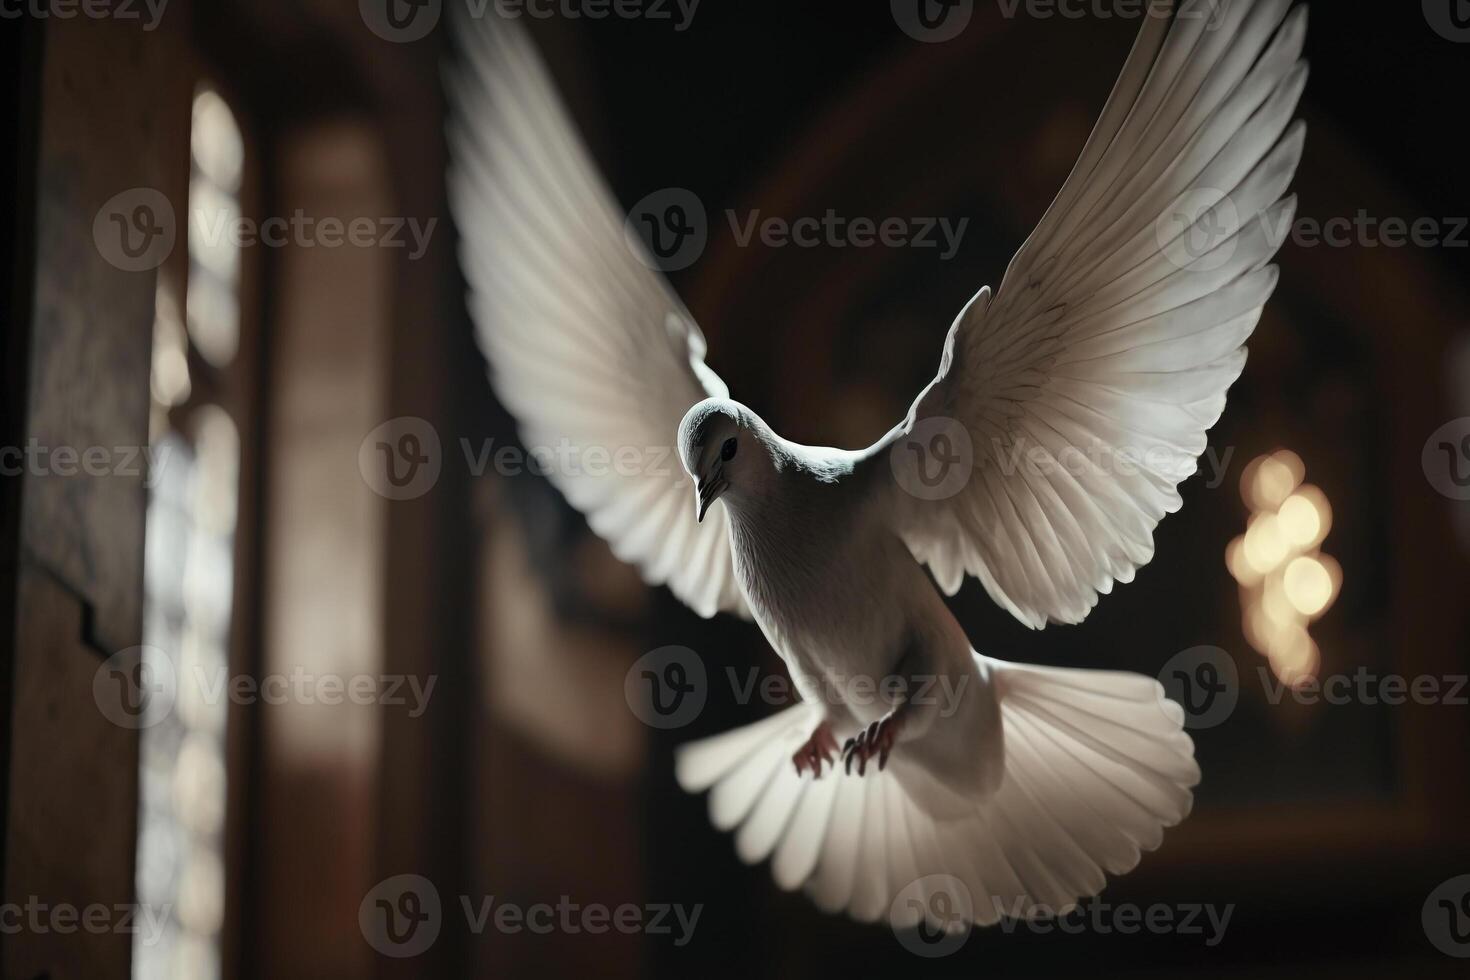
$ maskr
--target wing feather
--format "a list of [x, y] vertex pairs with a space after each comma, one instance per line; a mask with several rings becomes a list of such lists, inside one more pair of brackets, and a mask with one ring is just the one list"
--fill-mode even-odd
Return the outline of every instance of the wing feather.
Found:
[[1302, 153], [1305, 129], [1292, 121], [1305, 84], [1306, 7], [1291, 10], [1291, 0], [1156, 0], [1096, 127], [1064, 187], [1011, 263], [996, 295], [983, 288], [959, 315], [947, 339], [939, 374], [914, 403], [908, 418], [877, 447], [894, 449], [928, 419], [963, 426], [973, 450], [973, 472], [962, 489], [941, 501], [895, 491], [891, 511], [896, 529], [951, 594], [968, 574], [976, 576], [995, 600], [1030, 626], [1081, 621], [1114, 581], [1127, 582], [1152, 556], [1155, 525], [1182, 505], [1177, 486], [1191, 475], [1246, 359], [1244, 348], [1279, 280], [1271, 261], [1295, 215], [1295, 199], [1285, 195]]
[[729, 395], [722, 381], [704, 364], [705, 342], [693, 319], [667, 283], [625, 233], [622, 216], [581, 141], [522, 25], [510, 17], [461, 18], [462, 60], [445, 74], [450, 103], [451, 202], [461, 236], [461, 261], [470, 289], [469, 306], [500, 400], [516, 415], [526, 446], [551, 450], [548, 476], [622, 559], [637, 565], [648, 582], [665, 585], [700, 614], [750, 614], [734, 577], [724, 508], [713, 509], [702, 526], [694, 520], [692, 486], [673, 447], [678, 425], [688, 409], [705, 397]]

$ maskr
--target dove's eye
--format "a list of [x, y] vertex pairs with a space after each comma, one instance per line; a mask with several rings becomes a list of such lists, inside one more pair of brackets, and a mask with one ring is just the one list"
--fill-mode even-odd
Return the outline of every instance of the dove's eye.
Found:
[[726, 439], [722, 446], [720, 455], [722, 460], [727, 461], [733, 458], [736, 454], [738, 447], [737, 439], [733, 437]]

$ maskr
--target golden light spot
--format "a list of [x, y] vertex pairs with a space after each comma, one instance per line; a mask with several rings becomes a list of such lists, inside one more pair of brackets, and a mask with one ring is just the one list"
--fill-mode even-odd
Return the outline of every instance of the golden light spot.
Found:
[[1243, 632], [1253, 648], [1263, 652], [1268, 649], [1276, 628], [1260, 602], [1249, 602], [1246, 607], [1243, 619]]
[[1232, 540], [1226, 550], [1226, 564], [1233, 577], [1242, 585], [1252, 585], [1260, 580], [1261, 574], [1255, 570], [1247, 558], [1245, 551], [1245, 537], [1241, 535]]
[[1251, 523], [1244, 538], [1244, 551], [1246, 560], [1258, 574], [1264, 576], [1277, 569], [1287, 556], [1287, 543], [1281, 532], [1277, 515], [1268, 513], [1257, 516]]
[[1282, 504], [1278, 514], [1278, 520], [1285, 537], [1294, 545], [1301, 547], [1311, 545], [1321, 528], [1321, 522], [1315, 506], [1299, 493], [1295, 493]]
[[1266, 579], [1261, 598], [1261, 605], [1271, 623], [1280, 629], [1297, 628], [1301, 626], [1301, 617], [1294, 604], [1289, 599], [1281, 577], [1277, 575]]
[[1259, 511], [1275, 511], [1298, 485], [1299, 478], [1292, 465], [1294, 454], [1288, 459], [1279, 453], [1258, 460], [1251, 475], [1252, 479], [1244, 489], [1244, 495], [1247, 502]]
[[1304, 616], [1315, 617], [1325, 611], [1335, 597], [1335, 587], [1331, 575], [1325, 565], [1317, 557], [1305, 556], [1294, 559], [1287, 567], [1284, 576], [1285, 594], [1291, 605]]
[[1272, 454], [1271, 459], [1286, 468], [1289, 473], [1293, 488], [1301, 484], [1305, 478], [1306, 470], [1305, 465], [1299, 455], [1288, 449], [1281, 449]]
[[1305, 482], [1306, 467], [1297, 453], [1283, 449], [1251, 461], [1241, 476], [1241, 497], [1252, 511], [1245, 534], [1230, 541], [1225, 554], [1227, 568], [1240, 585], [1243, 633], [1251, 646], [1267, 657], [1277, 677], [1294, 687], [1317, 675], [1322, 657], [1306, 626], [1325, 612], [1340, 593], [1343, 579], [1339, 563], [1317, 550], [1332, 529], [1333, 513], [1324, 491]]
[[1315, 676], [1321, 662], [1320, 651], [1305, 629], [1281, 635], [1278, 643], [1269, 654], [1271, 665], [1278, 678], [1286, 684], [1297, 686]]
[[1282, 505], [1278, 513], [1284, 534], [1292, 544], [1303, 550], [1316, 547], [1324, 540], [1331, 527], [1332, 511], [1325, 494], [1317, 487], [1309, 484], [1299, 487]]

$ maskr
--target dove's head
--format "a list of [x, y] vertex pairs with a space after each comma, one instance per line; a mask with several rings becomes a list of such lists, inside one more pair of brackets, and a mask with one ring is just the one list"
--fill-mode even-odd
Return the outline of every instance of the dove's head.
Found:
[[728, 399], [710, 398], [696, 404], [686, 414], [679, 427], [679, 452], [685, 468], [696, 484], [696, 518], [701, 522], [714, 501], [729, 493], [737, 497], [756, 492], [770, 479], [773, 471], [768, 430], [760, 418], [744, 406]]

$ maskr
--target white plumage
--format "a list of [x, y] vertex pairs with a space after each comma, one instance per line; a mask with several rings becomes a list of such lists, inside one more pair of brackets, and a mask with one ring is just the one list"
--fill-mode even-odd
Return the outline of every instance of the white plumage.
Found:
[[[911, 882], [940, 873], [965, 884], [968, 923], [1065, 910], [1129, 869], [1189, 812], [1199, 773], [1181, 713], [1152, 678], [1118, 672], [1042, 669], [978, 655], [920, 565], [951, 595], [973, 574], [996, 601], [1030, 626], [1081, 622], [1099, 597], [1152, 558], [1154, 527], [1173, 510], [1246, 359], [1244, 348], [1278, 279], [1271, 261], [1295, 207], [1285, 194], [1303, 150], [1304, 128], [1291, 122], [1305, 82], [1305, 10], [1286, 0], [1182, 0], [1146, 22], [1078, 165], [993, 294], [983, 288], [954, 321], [937, 375], [900, 425], [872, 447], [857, 452], [795, 445], [776, 434], [704, 365], [705, 341], [678, 297], [639, 255], [527, 38], [514, 21], [488, 17], [465, 27], [465, 62], [450, 72], [452, 192], [475, 319], [500, 397], [519, 418], [527, 442], [648, 450], [675, 445], [684, 469], [550, 474], [616, 552], [707, 617], [721, 610], [753, 618], [788, 665], [804, 703], [680, 751], [676, 776], [689, 792], [708, 791], [711, 818], [749, 863], [768, 859], [781, 888], [803, 887], [821, 908], [908, 925], [930, 910], [893, 900]], [[974, 464], [962, 486], [936, 499], [906, 491], [895, 459], [934, 424], [962, 426]], [[897, 698], [855, 698], [853, 680], [899, 678], [906, 686]], [[937, 677], [958, 693], [950, 702], [914, 696]]]

